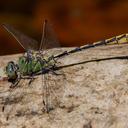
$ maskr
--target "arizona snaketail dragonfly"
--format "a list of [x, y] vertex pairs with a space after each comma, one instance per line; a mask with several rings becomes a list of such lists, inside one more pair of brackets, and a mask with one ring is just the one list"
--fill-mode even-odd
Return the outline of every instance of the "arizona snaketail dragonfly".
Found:
[[[11, 26], [12, 25], [4, 24], [3, 25], [3, 26], [18, 42], [25, 50], [27, 52], [22, 56], [20, 57], [17, 63], [16, 63], [12, 61], [8, 62], [7, 66], [5, 68], [5, 72], [8, 78], [8, 82], [9, 81], [12, 83], [11, 88], [16, 88], [21, 79], [30, 79], [29, 85], [32, 81], [33, 81], [34, 77], [39, 74], [45, 74], [49, 72], [51, 72], [54, 74], [56, 74], [55, 68], [56, 70], [57, 68], [56, 64], [59, 58], [87, 49], [92, 48], [99, 46], [111, 44], [120, 44], [128, 42], [128, 34], [123, 34], [118, 36], [112, 37], [112, 38], [96, 42], [92, 44], [87, 44], [80, 47], [77, 47], [71, 50], [62, 52], [62, 53], [56, 55], [52, 55], [47, 57], [45, 55], [45, 50], [48, 49], [56, 47], [60, 47], [60, 45], [57, 40], [53, 30], [52, 29], [49, 23], [45, 19], [43, 27], [43, 31], [42, 38], [40, 43], [33, 39], [25, 35]], [[42, 100], [45, 105], [45, 111], [49, 113], [52, 109], [49, 105], [47, 95], [46, 96], [46, 100]], [[3, 106], [3, 112], [5, 108], [5, 106], [7, 103]]]

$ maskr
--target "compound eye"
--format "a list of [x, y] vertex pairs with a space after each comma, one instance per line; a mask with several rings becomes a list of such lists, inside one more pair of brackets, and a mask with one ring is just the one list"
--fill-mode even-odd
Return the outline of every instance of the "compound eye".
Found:
[[7, 67], [10, 72], [15, 71], [15, 66], [14, 62], [9, 62]]
[[14, 67], [11, 63], [9, 66], [9, 71], [12, 72], [14, 71]]
[[15, 62], [9, 62], [7, 66], [6, 67], [6, 74], [8, 75], [9, 79], [16, 79], [17, 77], [16, 67], [14, 63]]

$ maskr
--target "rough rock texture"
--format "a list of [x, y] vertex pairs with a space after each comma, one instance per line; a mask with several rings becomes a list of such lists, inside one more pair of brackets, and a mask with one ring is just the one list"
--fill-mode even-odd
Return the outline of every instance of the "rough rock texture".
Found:
[[[68, 65], [73, 63], [84, 62], [75, 66], [64, 67], [56, 72], [64, 75], [55, 75], [51, 73], [44, 76], [37, 76], [30, 86], [28, 84], [29, 80], [21, 80], [21, 81], [16, 88], [12, 89], [9, 88], [10, 83], [6, 81], [0, 81], [0, 128], [127, 128], [128, 126], [128, 59], [109, 59], [98, 61], [86, 62], [88, 61], [96, 59], [124, 56], [128, 55], [128, 45], [113, 45], [111, 46], [105, 46], [82, 51], [65, 57], [58, 60], [59, 61], [58, 66]], [[48, 99], [48, 103], [53, 107], [53, 110], [48, 113], [44, 111], [45, 107], [42, 101], [46, 98], [45, 94], [46, 90], [46, 84], [48, 88], [51, 95]], [[0, 67], [4, 67], [9, 60], [16, 60], [20, 55], [14, 55], [10, 56], [0, 56]], [[52, 51], [60, 51], [56, 49]], [[4, 112], [2, 110], [4, 105]]]

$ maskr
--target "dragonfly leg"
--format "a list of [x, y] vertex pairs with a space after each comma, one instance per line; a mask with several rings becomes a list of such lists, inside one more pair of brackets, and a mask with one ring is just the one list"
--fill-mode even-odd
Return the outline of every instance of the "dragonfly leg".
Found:
[[13, 88], [17, 86], [21, 79], [21, 76], [19, 74], [17, 78], [11, 85], [10, 88]]
[[35, 80], [35, 78], [33, 74], [32, 75], [30, 78], [29, 85]]
[[26, 76], [22, 77], [24, 76], [20, 77], [20, 79], [29, 79], [30, 81], [29, 80], [29, 85], [37, 78], [33, 76], [35, 76], [35, 74], [30, 75], [32, 76]]
[[55, 75], [63, 75], [63, 73], [59, 73], [53, 70], [54, 69], [49, 69], [49, 71]]
[[54, 57], [53, 55], [48, 58], [48, 62], [52, 60], [56, 63], [57, 63], [57, 61]]

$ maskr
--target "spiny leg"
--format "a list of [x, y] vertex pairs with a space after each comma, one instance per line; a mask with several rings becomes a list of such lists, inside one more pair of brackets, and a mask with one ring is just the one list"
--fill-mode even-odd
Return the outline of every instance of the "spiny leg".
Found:
[[17, 80], [12, 81], [12, 83], [10, 87], [11, 88], [15, 88], [17, 86], [21, 79], [21, 75], [19, 73], [16, 79]]
[[32, 85], [31, 84], [36, 78], [35, 79], [34, 74], [32, 74], [31, 77], [28, 78], [30, 79], [28, 85]]

